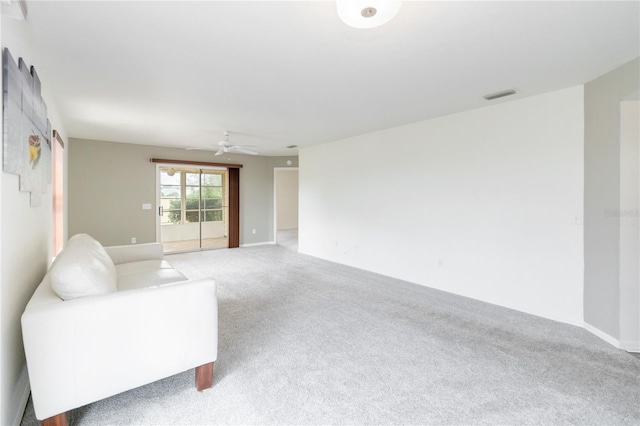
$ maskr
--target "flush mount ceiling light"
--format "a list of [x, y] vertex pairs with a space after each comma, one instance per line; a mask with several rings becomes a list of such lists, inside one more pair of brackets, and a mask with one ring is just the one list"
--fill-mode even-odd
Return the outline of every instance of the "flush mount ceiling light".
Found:
[[362, 29], [377, 27], [390, 21], [399, 11], [401, 4], [401, 0], [337, 0], [337, 9], [340, 19], [349, 26]]

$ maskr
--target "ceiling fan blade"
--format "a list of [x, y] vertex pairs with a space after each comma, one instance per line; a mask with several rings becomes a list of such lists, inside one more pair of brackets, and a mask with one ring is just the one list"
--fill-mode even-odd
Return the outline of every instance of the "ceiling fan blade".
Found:
[[213, 155], [218, 156], [219, 156], [223, 154], [224, 154], [225, 150], [226, 149], [222, 148], [220, 149]]
[[236, 146], [235, 145], [232, 149], [237, 152], [242, 153], [253, 155], [258, 155], [258, 152], [253, 151], [249, 150]]

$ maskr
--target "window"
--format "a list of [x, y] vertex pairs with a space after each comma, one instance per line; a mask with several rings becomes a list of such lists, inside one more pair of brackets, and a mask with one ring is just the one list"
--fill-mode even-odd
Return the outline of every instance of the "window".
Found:
[[223, 221], [223, 181], [222, 174], [204, 170], [201, 176], [202, 207], [201, 220], [205, 222], [214, 221]]
[[182, 189], [182, 172], [174, 169], [161, 169], [161, 208], [163, 213], [161, 219], [161, 224], [177, 224], [182, 223], [182, 195], [184, 192]]
[[223, 172], [212, 170], [161, 168], [160, 173], [160, 182], [162, 217], [160, 222], [164, 225], [219, 221], [223, 221]]
[[63, 247], [64, 239], [64, 180], [63, 176], [64, 166], [64, 144], [58, 132], [54, 129], [52, 146], [53, 154], [53, 256], [57, 255]]

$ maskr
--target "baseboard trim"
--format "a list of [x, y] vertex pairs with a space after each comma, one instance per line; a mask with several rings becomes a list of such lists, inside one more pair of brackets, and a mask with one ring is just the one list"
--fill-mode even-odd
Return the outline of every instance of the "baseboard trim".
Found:
[[611, 336], [605, 332], [590, 324], [584, 321], [583, 328], [617, 348], [629, 352], [640, 353], [640, 341], [633, 341], [629, 340], [621, 341]]
[[16, 394], [20, 393], [19, 399], [16, 404], [16, 411], [13, 423], [11, 423], [15, 426], [19, 426], [21, 423], [28, 401], [30, 393], [30, 386], [26, 364], [22, 369], [17, 387]]
[[640, 342], [636, 341], [621, 341], [620, 343], [621, 347], [620, 348], [628, 352], [639, 353], [640, 353]]
[[605, 332], [590, 324], [584, 321], [583, 328], [585, 329], [603, 340], [617, 348], [621, 349], [621, 342], [617, 339], [611, 336]]
[[267, 245], [274, 245], [277, 243], [274, 241], [269, 241], [265, 242], [251, 243], [245, 244], [241, 244], [240, 247], [249, 247]]

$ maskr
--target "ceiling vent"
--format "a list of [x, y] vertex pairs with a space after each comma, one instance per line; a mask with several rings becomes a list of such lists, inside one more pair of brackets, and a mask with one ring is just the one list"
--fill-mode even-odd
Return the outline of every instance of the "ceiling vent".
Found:
[[516, 93], [516, 89], [510, 89], [506, 90], [487, 95], [484, 96], [484, 99], [488, 100], [492, 100], [512, 95]]

